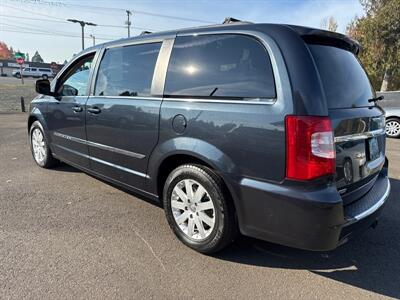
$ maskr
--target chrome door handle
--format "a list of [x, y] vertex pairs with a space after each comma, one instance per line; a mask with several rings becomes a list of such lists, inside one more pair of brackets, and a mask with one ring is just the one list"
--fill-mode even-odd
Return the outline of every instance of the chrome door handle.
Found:
[[75, 112], [82, 112], [82, 110], [83, 110], [81, 106], [76, 106], [72, 107], [72, 110]]
[[99, 114], [101, 111], [101, 109], [97, 107], [92, 107], [90, 108], [89, 108], [86, 110], [90, 113], [95, 114]]

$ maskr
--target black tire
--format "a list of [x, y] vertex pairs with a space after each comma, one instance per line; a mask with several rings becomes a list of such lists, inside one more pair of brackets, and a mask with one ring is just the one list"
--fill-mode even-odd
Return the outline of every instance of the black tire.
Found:
[[45, 73], [43, 76], [42, 74], [42, 79], [48, 79], [48, 77]]
[[[48, 141], [45, 134], [44, 135], [44, 130], [42, 125], [39, 121], [35, 121], [31, 126], [29, 133], [29, 137], [31, 153], [36, 164], [41, 167], [44, 168], [51, 168], [57, 165], [59, 161], [54, 158], [49, 147], [48, 142]], [[38, 161], [35, 157], [33, 146], [32, 137], [33, 133], [35, 129], [39, 129], [42, 134], [44, 141], [45, 152], [44, 159], [40, 161]]]
[[398, 127], [396, 128], [400, 128], [400, 119], [398, 118], [391, 117], [386, 120], [386, 136], [392, 138], [400, 138], [400, 131], [399, 129], [397, 133], [395, 129], [394, 131], [394, 127], [389, 133], [389, 130], [388, 125], [390, 124], [396, 126]]
[[20, 73], [16, 73], [15, 77], [16, 75], [16, 78], [21, 78], [21, 77]]
[[[199, 252], [206, 254], [214, 253], [224, 248], [234, 240], [238, 232], [238, 228], [234, 209], [232, 201], [228, 192], [220, 177], [208, 168], [200, 165], [186, 164], [179, 167], [172, 171], [165, 182], [163, 196], [164, 209], [169, 225], [179, 240], [189, 247]], [[183, 232], [178, 225], [173, 214], [171, 204], [173, 188], [184, 179], [189, 179], [194, 180], [202, 185], [209, 195], [214, 206], [215, 225], [210, 234], [205, 238], [201, 240], [193, 239]]]

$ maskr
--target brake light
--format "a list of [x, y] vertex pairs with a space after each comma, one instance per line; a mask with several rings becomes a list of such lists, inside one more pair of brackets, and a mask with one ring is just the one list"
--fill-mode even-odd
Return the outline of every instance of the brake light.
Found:
[[288, 179], [301, 180], [308, 180], [327, 175], [334, 174], [335, 170], [335, 150], [333, 138], [333, 133], [331, 123], [329, 117], [311, 116], [286, 116], [285, 122], [286, 130], [286, 176]]

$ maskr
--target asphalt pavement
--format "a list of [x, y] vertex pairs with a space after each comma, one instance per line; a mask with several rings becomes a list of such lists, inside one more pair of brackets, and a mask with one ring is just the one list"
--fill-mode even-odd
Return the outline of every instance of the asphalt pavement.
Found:
[[274, 299], [351, 299], [400, 298], [400, 205], [399, 201], [400, 185], [400, 140], [388, 140], [387, 153], [390, 160], [390, 172], [392, 192], [377, 228], [369, 230], [361, 236], [333, 251], [327, 252], [311, 252], [298, 250], [248, 238], [242, 238], [223, 252], [213, 256], [202, 255], [186, 247], [177, 240], [169, 229], [162, 208], [144, 198], [117, 188], [66, 165], [50, 170], [41, 169], [34, 164], [27, 144], [26, 114], [0, 114], [0, 299], [70, 299], [143, 298], [247, 299], [251, 298]]

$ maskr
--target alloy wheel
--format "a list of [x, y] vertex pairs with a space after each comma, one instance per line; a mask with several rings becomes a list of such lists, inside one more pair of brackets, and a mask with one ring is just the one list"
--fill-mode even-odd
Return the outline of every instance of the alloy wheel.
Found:
[[386, 128], [385, 126], [386, 132], [386, 134], [391, 137], [396, 137], [400, 135], [400, 124], [398, 121], [394, 120], [390, 120], [386, 122]]
[[32, 132], [31, 140], [32, 144], [33, 151], [34, 157], [37, 163], [41, 164], [46, 158], [46, 147], [44, 138], [43, 134], [39, 128], [35, 128]]
[[197, 181], [190, 179], [184, 179], [176, 184], [172, 192], [171, 199], [171, 209], [176, 223], [182, 232], [191, 239], [198, 240], [205, 240], [212, 232], [215, 225], [215, 209], [213, 201], [204, 187]]

